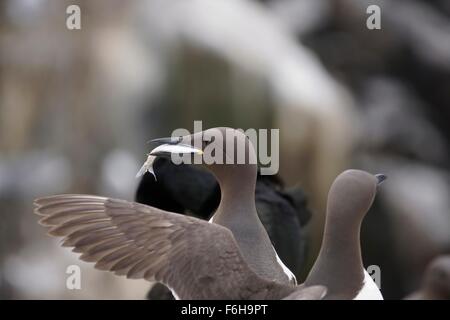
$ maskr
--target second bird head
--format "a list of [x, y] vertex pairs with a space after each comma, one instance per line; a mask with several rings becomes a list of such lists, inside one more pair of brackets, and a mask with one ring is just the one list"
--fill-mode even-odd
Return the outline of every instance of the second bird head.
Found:
[[387, 179], [387, 176], [383, 174], [371, 174], [365, 171], [352, 169], [350, 170], [346, 170], [337, 177], [331, 186], [328, 197], [328, 209], [329, 213], [336, 212], [335, 216], [342, 216], [342, 214], [354, 216], [354, 221], [361, 221], [370, 208], [372, 204], [380, 184]]

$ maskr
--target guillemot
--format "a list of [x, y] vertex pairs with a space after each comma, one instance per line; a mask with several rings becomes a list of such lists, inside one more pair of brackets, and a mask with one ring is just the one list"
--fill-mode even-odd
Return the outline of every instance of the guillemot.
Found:
[[407, 300], [450, 300], [450, 254], [444, 254], [433, 259], [429, 264], [426, 269], [423, 281], [420, 288], [416, 291], [404, 298]]
[[[207, 130], [184, 136], [154, 139], [153, 142], [163, 143], [150, 152], [149, 156], [155, 157], [170, 157], [174, 155], [194, 155], [202, 157], [197, 163], [211, 172], [215, 177], [220, 187], [221, 199], [217, 210], [209, 221], [227, 227], [233, 234], [245, 259], [251, 268], [261, 277], [284, 284], [297, 285], [295, 275], [289, 270], [278, 256], [263, 225], [259, 219], [255, 204], [255, 188], [257, 176], [257, 164], [256, 153], [252, 143], [243, 132], [231, 128], [221, 127]], [[204, 151], [212, 151], [213, 159], [207, 159]], [[186, 157], [190, 162], [194, 162], [192, 157]]]
[[322, 244], [319, 255], [304, 283], [309, 286], [314, 285], [325, 285], [328, 290], [325, 299], [383, 300], [381, 292], [363, 266], [360, 244], [360, 228], [364, 217], [370, 208], [376, 194], [378, 186], [387, 178], [382, 174], [373, 175], [367, 172], [359, 170], [346, 170], [336, 178], [331, 187], [328, 195], [326, 221]]
[[[258, 167], [255, 195], [255, 202], [258, 216], [267, 232], [272, 243], [279, 257], [298, 279], [305, 267], [305, 258], [308, 245], [305, 228], [311, 216], [307, 203], [306, 196], [300, 187], [285, 187], [278, 175], [263, 175]], [[209, 220], [219, 206], [221, 197], [219, 185], [212, 173], [197, 166], [186, 164], [175, 165], [168, 157], [157, 157], [153, 164], [153, 171], [158, 176], [156, 180], [152, 174], [145, 174], [140, 181], [135, 196], [134, 201], [165, 210]], [[151, 300], [174, 299], [169, 290], [160, 284], [154, 284], [148, 293], [147, 298]]]

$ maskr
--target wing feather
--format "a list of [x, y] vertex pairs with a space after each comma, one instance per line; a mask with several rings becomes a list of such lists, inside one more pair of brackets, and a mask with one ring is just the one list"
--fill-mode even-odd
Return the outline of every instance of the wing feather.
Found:
[[141, 204], [116, 199], [86, 195], [69, 194], [52, 196], [35, 200], [35, 213], [42, 217], [40, 223], [49, 229], [49, 235], [63, 237], [62, 246], [74, 247], [73, 251], [81, 253], [80, 259], [89, 262], [96, 262], [95, 267], [101, 270], [109, 270], [118, 275], [123, 275], [129, 278], [155, 280], [163, 283], [174, 290], [181, 299], [249, 299], [253, 297], [263, 298], [277, 284], [260, 278], [248, 267], [231, 232], [226, 228], [191, 217], [171, 213]]

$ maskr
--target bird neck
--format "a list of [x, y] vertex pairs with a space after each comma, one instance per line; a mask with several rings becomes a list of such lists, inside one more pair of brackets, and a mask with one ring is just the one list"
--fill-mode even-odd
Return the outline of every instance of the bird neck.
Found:
[[[222, 218], [226, 216], [228, 220], [236, 216], [237, 219], [254, 218], [258, 218], [255, 203], [255, 191], [257, 171], [256, 165], [244, 164], [246, 165], [233, 165], [233, 167], [226, 170], [218, 171], [214, 172], [219, 184], [221, 191], [221, 200], [215, 215], [214, 221], [218, 218]], [[243, 211], [245, 215], [242, 214]]]
[[326, 285], [329, 289], [329, 294], [336, 292], [344, 292], [354, 290], [359, 290], [364, 279], [364, 269], [361, 255], [360, 238], [360, 234], [361, 220], [357, 221], [347, 221], [355, 219], [345, 219], [345, 214], [338, 214], [338, 212], [328, 212], [325, 227], [321, 249], [318, 257], [305, 283], [308, 285]]

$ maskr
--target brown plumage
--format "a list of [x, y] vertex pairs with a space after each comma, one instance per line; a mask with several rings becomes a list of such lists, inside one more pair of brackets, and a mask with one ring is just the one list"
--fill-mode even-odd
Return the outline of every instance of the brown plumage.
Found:
[[49, 235], [63, 237], [62, 246], [74, 247], [73, 251], [81, 253], [80, 259], [89, 262], [95, 262], [96, 269], [112, 271], [116, 274], [136, 279], [142, 278], [163, 283], [172, 289], [180, 299], [321, 299], [327, 291], [324, 286], [296, 287], [279, 284], [259, 277], [246, 263], [230, 230], [217, 224], [212, 224], [195, 218], [172, 213], [138, 203], [89, 195], [56, 195], [35, 200], [35, 213], [41, 216], [40, 224], [49, 228]]

